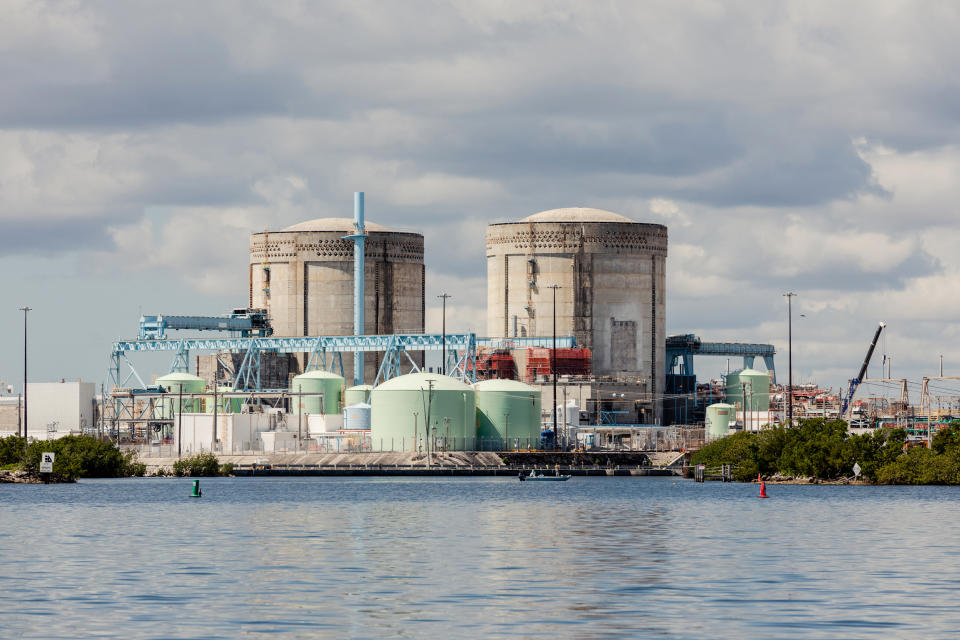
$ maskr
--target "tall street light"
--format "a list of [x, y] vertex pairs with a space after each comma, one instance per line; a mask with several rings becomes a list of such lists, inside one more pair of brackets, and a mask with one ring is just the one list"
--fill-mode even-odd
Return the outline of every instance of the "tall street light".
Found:
[[444, 293], [436, 297], [443, 299], [442, 300], [443, 309], [442, 316], [442, 356], [441, 371], [443, 375], [446, 375], [446, 361], [445, 338], [445, 314], [446, 302], [448, 298], [453, 296]]
[[788, 388], [787, 395], [788, 399], [787, 408], [787, 416], [788, 426], [793, 426], [792, 395], [792, 298], [797, 295], [792, 292], [782, 294], [788, 299]]
[[561, 287], [555, 284], [550, 287], [553, 291], [553, 330], [552, 361], [551, 366], [552, 372], [553, 394], [553, 428], [555, 448], [558, 439], [557, 420], [557, 410], [556, 406], [557, 396], [557, 371], [556, 360], [557, 338], [556, 311], [556, 301], [557, 289]]
[[27, 386], [28, 371], [27, 366], [27, 318], [28, 312], [32, 310], [29, 306], [18, 309], [24, 312], [24, 359], [23, 400], [24, 404], [23, 409], [23, 436], [26, 440], [28, 432], [28, 417]]

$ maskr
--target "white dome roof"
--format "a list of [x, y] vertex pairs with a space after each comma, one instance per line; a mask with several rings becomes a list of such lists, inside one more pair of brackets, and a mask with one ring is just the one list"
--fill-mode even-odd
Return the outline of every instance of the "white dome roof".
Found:
[[[286, 227], [281, 231], [293, 231], [342, 232], [349, 233], [353, 231], [354, 226], [354, 222], [352, 218], [319, 218], [302, 222]], [[378, 224], [365, 221], [365, 228], [367, 232], [387, 232], [391, 230]]]
[[580, 207], [572, 207], [544, 211], [523, 218], [520, 222], [600, 222], [633, 223], [632, 219], [609, 211], [592, 208]]

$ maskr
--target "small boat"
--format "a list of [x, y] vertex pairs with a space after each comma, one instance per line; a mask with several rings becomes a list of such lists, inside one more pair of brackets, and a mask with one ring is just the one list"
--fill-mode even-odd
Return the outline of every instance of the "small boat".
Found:
[[564, 481], [568, 480], [573, 476], [567, 475], [561, 475], [557, 474], [552, 476], [548, 475], [537, 474], [535, 471], [531, 470], [529, 475], [524, 476], [521, 472], [518, 477], [521, 482], [526, 481]]

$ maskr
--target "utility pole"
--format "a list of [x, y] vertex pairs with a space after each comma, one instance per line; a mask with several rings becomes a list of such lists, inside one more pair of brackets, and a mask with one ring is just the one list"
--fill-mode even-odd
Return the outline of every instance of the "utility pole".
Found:
[[[178, 445], [178, 460], [182, 455], [182, 410], [183, 384], [181, 381], [178, 386], [178, 439], [177, 437]], [[119, 445], [119, 423], [118, 421], [117, 441]]]
[[217, 441], [217, 433], [218, 409], [217, 402], [218, 404], [217, 389], [217, 375], [215, 367], [213, 389], [213, 424], [211, 448], [211, 453], [215, 449]]
[[431, 417], [432, 393], [435, 380], [428, 380], [428, 394], [426, 410], [426, 424], [425, 426], [427, 442], [427, 467], [430, 468], [432, 461], [431, 432], [431, 427], [430, 423]]
[[23, 397], [23, 435], [26, 440], [28, 433], [28, 388], [27, 347], [27, 320], [28, 312], [33, 309], [25, 305], [25, 307], [18, 309], [24, 312], [24, 358], [23, 362], [24, 366]]
[[552, 395], [553, 407], [553, 421], [554, 449], [556, 449], [558, 438], [556, 405], [557, 399], [557, 369], [556, 360], [557, 338], [556, 309], [556, 301], [557, 289], [561, 287], [555, 284], [550, 287], [553, 291], [553, 332], [552, 355], [552, 375], [553, 391]]
[[504, 449], [507, 449], [509, 441], [509, 413], [505, 413], [505, 436]]
[[787, 408], [787, 418], [788, 426], [793, 426], [792, 380], [792, 298], [797, 295], [792, 292], [782, 294], [788, 299], [788, 388], [787, 395], [788, 399]]
[[442, 299], [442, 356], [441, 371], [443, 375], [446, 375], [446, 360], [445, 337], [445, 314], [446, 302], [448, 298], [453, 297], [444, 292], [444, 293], [436, 297]]

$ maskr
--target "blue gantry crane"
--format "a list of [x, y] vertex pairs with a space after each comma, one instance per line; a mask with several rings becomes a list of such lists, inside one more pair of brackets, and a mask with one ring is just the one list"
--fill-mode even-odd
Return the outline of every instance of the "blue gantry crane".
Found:
[[263, 309], [255, 309], [239, 308], [228, 314], [213, 316], [192, 316], [170, 315], [141, 316], [140, 323], [139, 340], [165, 340], [167, 330], [219, 331], [232, 333], [240, 337], [269, 337], [273, 332], [267, 311]]

